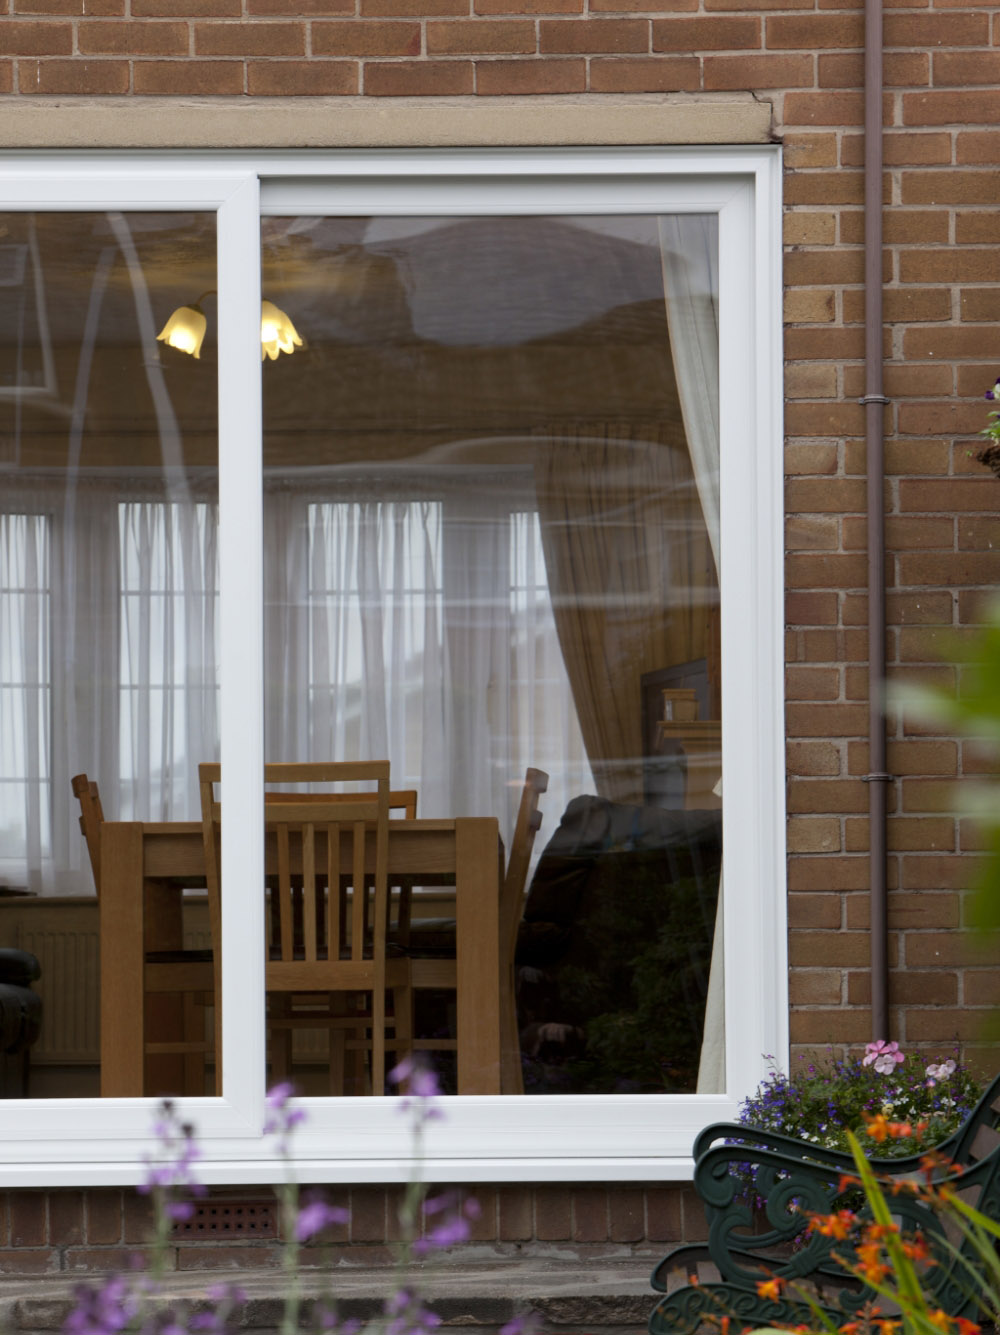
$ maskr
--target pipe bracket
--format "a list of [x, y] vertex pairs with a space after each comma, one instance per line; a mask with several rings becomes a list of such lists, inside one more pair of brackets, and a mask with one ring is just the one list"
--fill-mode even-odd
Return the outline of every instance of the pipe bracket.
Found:
[[872, 403], [887, 405], [892, 401], [885, 396], [880, 394], [870, 394], [862, 397], [857, 400], [858, 404], [862, 406], [866, 406]]
[[889, 773], [883, 772], [876, 772], [861, 776], [862, 782], [870, 783], [873, 782], [890, 782], [894, 780], [895, 776]]

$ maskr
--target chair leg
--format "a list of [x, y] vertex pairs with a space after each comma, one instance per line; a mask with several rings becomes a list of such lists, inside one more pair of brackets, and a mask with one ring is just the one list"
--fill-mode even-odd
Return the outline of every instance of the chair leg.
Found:
[[[270, 1066], [270, 1082], [275, 1083], [288, 1081], [291, 1077], [292, 1055], [292, 1028], [286, 1023], [270, 1026], [268, 1037], [268, 1055]], [[269, 1017], [276, 1021], [287, 1021], [291, 1014], [291, 999], [286, 995], [272, 993], [268, 999]]]
[[411, 985], [392, 987], [394, 1042], [393, 1046], [394, 1066], [404, 1059], [412, 1056], [412, 1046], [414, 1035], [414, 1015], [415, 993]]

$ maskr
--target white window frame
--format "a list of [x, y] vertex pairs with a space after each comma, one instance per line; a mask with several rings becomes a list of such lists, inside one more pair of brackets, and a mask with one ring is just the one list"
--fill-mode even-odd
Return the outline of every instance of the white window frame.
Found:
[[[228, 810], [239, 814], [223, 831], [223, 882], [263, 884], [263, 747], [261, 367], [257, 330], [260, 296], [260, 216], [268, 214], [426, 215], [719, 213], [721, 415], [722, 641], [726, 999], [726, 1095], [462, 1096], [444, 1099], [446, 1118], [427, 1126], [423, 1172], [435, 1181], [683, 1180], [690, 1177], [692, 1138], [709, 1121], [729, 1119], [766, 1072], [765, 1054], [787, 1053], [783, 671], [780, 152], [775, 147], [215, 153], [0, 154], [0, 210], [214, 210], [218, 217], [221, 744]], [[206, 1182], [260, 1184], [282, 1180], [287, 1168], [264, 1136], [264, 918], [262, 897], [222, 909], [224, 1096], [176, 1101], [199, 1128]], [[29, 1100], [0, 1103], [0, 1186], [117, 1185], [141, 1181], [141, 1156], [150, 1151], [151, 1099]], [[416, 1166], [397, 1098], [304, 1099], [310, 1118], [294, 1139], [293, 1154], [299, 1180], [361, 1183], [404, 1180]]]

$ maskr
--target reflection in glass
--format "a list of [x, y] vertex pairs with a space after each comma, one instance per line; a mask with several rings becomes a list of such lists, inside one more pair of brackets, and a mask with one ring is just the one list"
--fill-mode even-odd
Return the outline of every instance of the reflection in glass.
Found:
[[[214, 216], [98, 213], [0, 214], [0, 945], [36, 955], [42, 973], [31, 989], [42, 999], [38, 1031], [0, 1071], [0, 1093], [59, 1097], [98, 1094], [101, 1088], [101, 1000], [96, 862], [100, 855], [99, 821], [200, 822], [197, 763], [218, 757], [217, 358], [213, 333], [197, 363], [157, 344], [156, 330], [187, 293], [215, 286]], [[187, 960], [198, 947], [208, 992], [162, 991], [145, 999], [144, 1044], [201, 1045], [201, 1053], [147, 1055], [130, 1074], [137, 1093], [200, 1093], [211, 1088], [211, 946], [203, 886], [188, 893], [180, 885], [147, 893], [147, 950], [158, 951], [156, 967]], [[81, 838], [81, 814], [96, 838]]]
[[[502, 971], [501, 988], [516, 990], [517, 1069], [499, 1081], [504, 1092], [660, 1092], [722, 1089], [721, 937], [717, 927], [721, 857], [717, 235], [712, 217], [354, 218], [268, 218], [263, 225], [263, 287], [281, 292], [307, 347], [265, 376], [265, 735], [268, 760], [390, 759], [393, 787], [417, 790], [419, 817], [495, 816], [509, 852], [525, 773], [532, 766], [549, 775], [523, 903], [515, 904], [516, 956]], [[410, 881], [410, 923], [393, 944], [415, 960], [456, 959], [455, 906], [448, 887]], [[417, 988], [413, 1030], [448, 1087], [465, 1093], [455, 1075], [455, 988]], [[292, 1073], [310, 1092], [326, 1091], [331, 1037], [319, 1023], [292, 1035]], [[348, 1092], [365, 1092], [363, 1062]]]

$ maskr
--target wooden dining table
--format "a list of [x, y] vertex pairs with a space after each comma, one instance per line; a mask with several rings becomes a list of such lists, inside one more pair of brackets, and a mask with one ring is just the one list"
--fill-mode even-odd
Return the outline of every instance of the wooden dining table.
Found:
[[[146, 823], [105, 821], [101, 828], [100, 954], [101, 960], [101, 1093], [103, 1097], [141, 1096], [147, 1092], [144, 1086], [144, 1045], [147, 999], [144, 989], [144, 966], [146, 951], [177, 949], [182, 945], [182, 892], [207, 884], [201, 822]], [[503, 847], [496, 818], [392, 819], [389, 826], [388, 873], [422, 886], [451, 885], [455, 888], [457, 1084], [459, 1094], [500, 1094], [501, 1062], [501, 1028], [500, 885], [503, 873]], [[265, 868], [275, 865], [273, 839], [266, 840]], [[374, 832], [367, 855], [374, 868]], [[223, 914], [226, 909], [226, 888], [223, 884]]]

